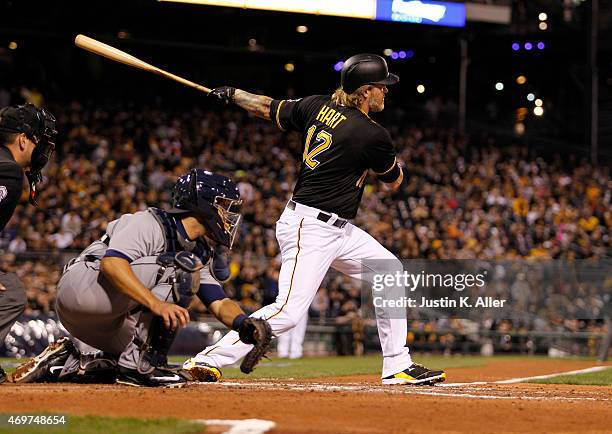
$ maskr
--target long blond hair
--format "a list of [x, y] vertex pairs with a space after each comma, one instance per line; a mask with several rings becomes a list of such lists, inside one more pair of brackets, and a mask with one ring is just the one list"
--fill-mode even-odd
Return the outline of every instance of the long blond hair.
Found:
[[350, 107], [359, 108], [363, 102], [365, 98], [363, 92], [369, 88], [369, 85], [363, 85], [350, 94], [347, 94], [341, 87], [335, 90], [331, 98], [332, 102], [336, 104], [345, 106]]

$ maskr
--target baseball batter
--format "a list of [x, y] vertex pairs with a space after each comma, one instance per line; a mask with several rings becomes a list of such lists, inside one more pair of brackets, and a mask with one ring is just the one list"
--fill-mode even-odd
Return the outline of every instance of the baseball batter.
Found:
[[[292, 329], [306, 313], [329, 267], [361, 280], [363, 260], [384, 259], [385, 269], [371, 271], [384, 273], [402, 270], [401, 262], [371, 236], [349, 222], [356, 216], [364, 188], [366, 175], [371, 169], [390, 191], [398, 189], [403, 179], [403, 172], [397, 160], [390, 135], [384, 128], [369, 117], [370, 112], [383, 111], [387, 86], [398, 82], [399, 77], [389, 73], [385, 59], [373, 54], [360, 54], [347, 59], [341, 73], [341, 87], [331, 96], [311, 96], [296, 100], [277, 100], [230, 87], [221, 87], [213, 90], [210, 95], [226, 103], [234, 103], [256, 116], [273, 121], [279, 129], [297, 131], [303, 133], [304, 147], [300, 173], [292, 197], [276, 225], [276, 235], [281, 250], [282, 262], [279, 279], [279, 294], [275, 302], [254, 313], [254, 317], [267, 319], [276, 335]], [[406, 344], [407, 324], [405, 313], [399, 314], [376, 308], [377, 324], [383, 354], [382, 383], [387, 384], [432, 384], [446, 379], [444, 371], [433, 371], [413, 362]], [[217, 343], [185, 362], [184, 367], [201, 373], [202, 378], [212, 378], [207, 372], [213, 367], [218, 368], [235, 363], [250, 350], [250, 346], [240, 341], [236, 332], [230, 332]], [[397, 294], [402, 288], [390, 288]]]
[[[109, 223], [105, 236], [85, 249], [80, 256], [68, 264], [58, 285], [57, 313], [63, 325], [77, 339], [64, 339], [50, 346], [40, 355], [18, 368], [13, 377], [16, 382], [50, 381], [99, 381], [116, 375], [117, 383], [135, 386], [156, 386], [179, 387], [191, 378], [183, 372], [167, 369], [167, 355], [178, 327], [187, 325], [189, 318], [187, 308], [195, 292], [220, 322], [238, 331], [246, 343], [267, 347], [272, 334], [264, 321], [249, 319], [235, 302], [227, 298], [219, 283], [219, 274], [225, 271], [210, 246], [211, 241], [231, 247], [238, 227], [240, 199], [237, 187], [229, 178], [196, 169], [179, 178], [173, 192], [173, 210], [166, 211], [155, 208], [133, 214], [127, 214]], [[220, 376], [219, 372], [210, 369], [209, 375]]]

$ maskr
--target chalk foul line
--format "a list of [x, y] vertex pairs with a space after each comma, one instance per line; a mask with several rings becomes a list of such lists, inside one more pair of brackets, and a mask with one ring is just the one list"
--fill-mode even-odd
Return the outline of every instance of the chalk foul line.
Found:
[[457, 387], [475, 385], [498, 384], [513, 384], [525, 382], [533, 380], [546, 379], [564, 375], [575, 375], [596, 372], [602, 371], [610, 368], [610, 366], [596, 366], [588, 368], [582, 369], [549, 374], [536, 376], [524, 377], [520, 377], [497, 381], [489, 382], [482, 382], [484, 381], [477, 382], [455, 383], [441, 383], [436, 386], [438, 387]]
[[575, 375], [602, 371], [611, 368], [604, 366], [596, 366], [594, 367], [578, 370], [569, 371], [560, 373], [528, 377], [511, 379], [499, 381], [495, 382], [498, 384], [511, 384], [540, 379], [545, 379], [563, 375]]

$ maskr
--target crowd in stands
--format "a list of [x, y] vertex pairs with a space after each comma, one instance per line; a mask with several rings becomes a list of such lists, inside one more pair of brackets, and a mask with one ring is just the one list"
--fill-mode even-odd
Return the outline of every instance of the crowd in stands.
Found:
[[[169, 190], [178, 176], [195, 166], [226, 174], [237, 182], [243, 199], [243, 221], [231, 258], [232, 280], [225, 289], [250, 312], [275, 299], [280, 255], [273, 228], [289, 197], [297, 177], [302, 144], [299, 134], [280, 132], [273, 124], [251, 118], [245, 112], [203, 106], [179, 111], [162, 107], [144, 107], [128, 104], [102, 105], [73, 102], [63, 106], [49, 106], [58, 119], [59, 138], [55, 159], [45, 168], [38, 209], [22, 202], [6, 229], [0, 234], [1, 268], [18, 271], [27, 289], [31, 310], [51, 311], [61, 265], [50, 259], [59, 253], [78, 252], [104, 234], [107, 223], [125, 213], [137, 212], [151, 206], [169, 206]], [[547, 258], [568, 260], [610, 257], [610, 231], [612, 227], [612, 182], [609, 166], [594, 166], [585, 160], [561, 153], [546, 156], [522, 146], [497, 146], [493, 139], [468, 138], [448, 129], [425, 128], [400, 121], [388, 126], [408, 176], [400, 191], [392, 196], [381, 189], [374, 176], [369, 179], [355, 223], [401, 258], [505, 260], [523, 258]], [[341, 320], [359, 315], [361, 301], [359, 285], [346, 278], [333, 276], [325, 281], [311, 308], [311, 318]], [[36, 251], [48, 252], [36, 260], [26, 255]]]

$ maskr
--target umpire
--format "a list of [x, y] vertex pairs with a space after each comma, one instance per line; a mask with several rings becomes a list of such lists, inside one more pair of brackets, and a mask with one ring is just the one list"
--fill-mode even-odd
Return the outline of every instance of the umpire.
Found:
[[[44, 109], [39, 109], [31, 104], [8, 107], [0, 110], [0, 231], [2, 231], [12, 216], [23, 192], [24, 174], [27, 178], [30, 186], [29, 202], [36, 205], [36, 184], [42, 180], [41, 171], [48, 161], [55, 148], [54, 140], [57, 133], [55, 129], [56, 121], [53, 115]], [[16, 274], [0, 272], [0, 347], [3, 343], [17, 317], [24, 311], [27, 299], [23, 286]], [[6, 380], [6, 374], [0, 366], [0, 384]]]

